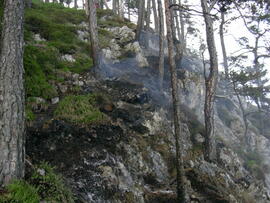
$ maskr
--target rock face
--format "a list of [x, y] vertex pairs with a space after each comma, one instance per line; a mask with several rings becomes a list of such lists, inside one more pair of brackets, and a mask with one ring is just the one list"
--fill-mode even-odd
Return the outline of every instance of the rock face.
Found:
[[107, 48], [103, 49], [102, 51], [105, 58], [106, 59], [111, 61], [114, 63], [119, 62], [119, 58], [123, 55], [128, 55], [128, 57], [136, 56], [135, 57], [139, 67], [147, 67], [149, 66], [148, 62], [143, 53], [143, 51], [138, 42], [133, 42], [135, 39], [135, 34], [132, 29], [131, 29], [126, 26], [122, 26], [124, 27], [120, 27], [108, 28], [107, 30], [112, 33], [115, 37], [115, 38], [111, 40]]
[[[159, 58], [152, 56], [147, 58], [148, 68], [139, 68], [137, 59], [127, 60], [121, 60], [114, 64], [105, 64], [103, 70], [106, 77], [101, 81], [95, 80], [90, 73], [83, 75], [73, 74], [67, 75], [65, 83], [59, 86], [59, 91], [64, 92], [68, 91], [72, 85], [78, 85], [82, 90], [81, 94], [92, 93], [100, 93], [111, 98], [110, 104], [101, 105], [100, 109], [108, 116], [108, 121], [102, 124], [82, 125], [75, 125], [59, 120], [52, 119], [51, 114], [41, 115], [27, 127], [27, 153], [33, 162], [44, 160], [57, 167], [73, 190], [79, 202], [148, 203], [171, 203], [176, 202], [176, 192], [175, 150], [172, 123], [172, 110], [168, 74], [165, 74], [164, 91], [160, 92], [157, 88], [157, 72], [155, 63]], [[196, 59], [187, 56], [178, 68], [178, 75], [182, 105], [182, 114], [185, 172], [188, 180], [187, 189], [192, 202], [270, 202], [266, 186], [270, 179], [266, 170], [260, 171], [256, 154], [251, 153], [257, 148], [260, 155], [265, 158], [270, 155], [268, 138], [260, 134], [258, 129], [250, 122], [250, 128], [248, 135], [253, 140], [249, 151], [243, 145], [243, 123], [235, 97], [226, 97], [222, 90], [222, 86], [219, 87], [219, 97], [216, 101], [216, 105], [217, 163], [207, 163], [203, 158], [204, 131], [203, 120], [204, 81], [202, 75], [202, 64]], [[135, 36], [126, 28], [115, 28], [110, 31], [121, 36], [112, 42], [119, 51], [123, 51], [123, 44], [127, 43], [124, 49], [137, 53], [143, 53], [139, 44], [129, 41]], [[268, 159], [261, 158], [261, 164], [269, 165]], [[242, 154], [250, 155], [248, 160]], [[169, 67], [165, 66], [165, 71]], [[261, 180], [257, 177], [261, 175]]]

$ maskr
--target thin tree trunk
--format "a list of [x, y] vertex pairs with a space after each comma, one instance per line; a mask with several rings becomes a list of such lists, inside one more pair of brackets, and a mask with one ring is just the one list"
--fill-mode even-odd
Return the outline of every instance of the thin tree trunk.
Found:
[[173, 101], [174, 123], [175, 131], [174, 133], [175, 137], [176, 155], [176, 159], [177, 181], [177, 201], [180, 202], [187, 202], [186, 197], [186, 193], [185, 188], [186, 180], [184, 175], [183, 156], [183, 139], [181, 135], [180, 111], [180, 106], [178, 86], [177, 80], [176, 67], [174, 55], [174, 47], [173, 43], [172, 26], [172, 19], [171, 12], [169, 8], [169, 2], [168, 0], [164, 0], [165, 6], [166, 19], [167, 29], [168, 51], [169, 57], [169, 62], [171, 75], [172, 95]]
[[100, 56], [99, 43], [97, 29], [96, 9], [96, 7], [94, 1], [95, 0], [88, 0], [89, 6], [89, 32], [90, 36], [91, 48], [92, 57], [94, 65], [95, 71], [94, 69], [95, 76], [97, 76], [97, 72], [100, 67], [99, 68]]
[[147, 9], [146, 24], [146, 31], [148, 31], [149, 33], [150, 29], [150, 24], [151, 10], [151, 0], [147, 0]]
[[223, 64], [225, 73], [225, 77], [228, 81], [229, 76], [228, 69], [228, 65], [227, 54], [225, 45], [224, 34], [224, 28], [225, 20], [225, 16], [224, 12], [221, 12], [221, 21], [219, 31], [221, 44], [222, 52], [223, 60]]
[[100, 8], [103, 9], [104, 9], [104, 1], [107, 1], [105, 0], [100, 0], [100, 1], [99, 5], [100, 3]]
[[158, 33], [159, 33], [159, 20], [156, 4], [156, 0], [152, 0], [152, 4], [154, 17], [155, 28], [155, 32]]
[[117, 0], [113, 0], [113, 13], [116, 14], [117, 14]]
[[89, 17], [89, 0], [85, 0], [85, 11], [87, 16]]
[[109, 9], [109, 7], [106, 0], [103, 1], [103, 2], [105, 6], [106, 9]]
[[160, 21], [159, 22], [159, 56], [159, 85], [161, 91], [163, 88], [164, 69], [164, 20], [163, 9], [161, 0], [157, 0], [158, 2], [158, 12]]
[[9, 183], [14, 179], [21, 179], [24, 175], [24, 156], [25, 158], [24, 141], [25, 128], [24, 117], [24, 93], [23, 70], [23, 27], [24, 5], [24, 0], [5, 0], [4, 7], [4, 13], [1, 40], [0, 69], [0, 145], [0, 185], [5, 185]]
[[[181, 43], [182, 47], [181, 49], [183, 50], [183, 54], [186, 53], [186, 44], [185, 29], [185, 24], [183, 15], [183, 11], [180, 11], [180, 16], [179, 14], [180, 18], [181, 32], [181, 34], [180, 39], [179, 39]], [[179, 0], [179, 4], [181, 8], [182, 5], [181, 0]]]
[[45, 0], [45, 3], [49, 3], [49, 0]]
[[118, 8], [119, 12], [117, 13], [119, 13], [119, 17], [123, 19], [124, 19], [124, 4], [123, 0], [118, 0], [119, 5], [118, 6], [119, 10]]
[[74, 8], [77, 9], [78, 7], [77, 0], [74, 0]]
[[242, 115], [242, 116], [244, 123], [244, 137], [246, 146], [250, 147], [250, 144], [247, 132], [248, 132], [248, 123], [247, 118], [243, 104], [239, 94], [237, 90], [236, 83], [235, 81], [232, 82], [233, 84], [234, 91], [237, 97], [237, 98], [240, 108]]
[[201, 6], [202, 6], [205, 23], [206, 29], [206, 35], [208, 48], [210, 59], [210, 67], [209, 74], [207, 77], [205, 74], [205, 84], [206, 88], [205, 99], [204, 111], [205, 121], [205, 129], [206, 133], [205, 140], [205, 155], [204, 153], [205, 160], [209, 161], [213, 161], [216, 157], [216, 152], [214, 136], [215, 136], [214, 127], [214, 102], [215, 98], [217, 81], [218, 73], [218, 64], [217, 53], [214, 38], [213, 22], [211, 17], [209, 8], [207, 4], [207, 0], [201, 0]]
[[31, 8], [32, 6], [32, 0], [25, 0], [25, 7], [27, 8]]
[[[172, 18], [172, 22], [171, 26], [173, 39], [174, 41], [174, 45], [176, 49], [176, 57], [178, 61], [180, 59], [182, 55], [181, 50], [181, 46], [178, 40], [177, 41], [176, 32], [176, 27], [175, 12], [173, 9], [170, 10]], [[170, 2], [170, 4], [175, 4], [175, 0], [169, 0]]]
[[144, 21], [145, 5], [145, 0], [140, 0], [139, 4], [138, 15], [137, 27], [136, 32], [136, 40], [139, 41], [140, 39], [141, 32], [144, 26]]
[[84, 11], [85, 9], [85, 0], [82, 0], [82, 7]]
[[130, 13], [130, 0], [127, 0], [127, 5], [128, 15], [128, 19], [131, 20], [131, 19], [130, 16], [131, 18]]

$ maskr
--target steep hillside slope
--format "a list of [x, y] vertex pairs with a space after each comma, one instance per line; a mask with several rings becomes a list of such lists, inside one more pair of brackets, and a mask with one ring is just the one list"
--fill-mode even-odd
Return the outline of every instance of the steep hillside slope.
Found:
[[[76, 202], [146, 202], [150, 203], [167, 202], [176, 202], [176, 184], [175, 157], [169, 75], [167, 64], [165, 68], [164, 91], [157, 90], [157, 60], [156, 51], [158, 39], [154, 34], [147, 34], [150, 40], [150, 44], [134, 42], [134, 24], [119, 19], [109, 11], [98, 10], [99, 36], [103, 50], [102, 67], [99, 80], [95, 79], [91, 72], [92, 61], [90, 57], [86, 18], [84, 12], [55, 5], [34, 2], [33, 8], [26, 11], [25, 26], [25, 70], [27, 102], [27, 131], [26, 142], [27, 164], [30, 174], [33, 165], [44, 161], [55, 167], [57, 172], [63, 175], [66, 184], [70, 187], [76, 198]], [[250, 152], [243, 144], [243, 123], [235, 97], [225, 95], [222, 77], [220, 82], [216, 104], [216, 127], [218, 152], [217, 163], [209, 163], [203, 160], [204, 129], [203, 122], [204, 81], [202, 75], [203, 71], [201, 61], [194, 56], [186, 56], [181, 65], [177, 62], [179, 84], [182, 89], [180, 93], [182, 104], [182, 120], [185, 151], [185, 170], [188, 181], [187, 187], [191, 202], [270, 202], [267, 189], [268, 163], [265, 157], [269, 157], [269, 140], [261, 134], [255, 123], [250, 122], [251, 129], [249, 133], [252, 140]], [[46, 170], [39, 165], [38, 169], [41, 176]]]

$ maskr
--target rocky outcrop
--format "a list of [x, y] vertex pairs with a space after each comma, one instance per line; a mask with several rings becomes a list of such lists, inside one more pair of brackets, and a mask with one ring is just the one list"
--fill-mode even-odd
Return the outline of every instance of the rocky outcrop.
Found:
[[131, 29], [126, 26], [121, 27], [107, 28], [108, 31], [112, 33], [113, 36], [116, 36], [109, 43], [108, 47], [102, 50], [105, 59], [110, 60], [114, 63], [119, 62], [119, 58], [123, 57], [122, 56], [126, 57], [130, 57], [135, 56], [137, 62], [139, 67], [145, 67], [149, 66], [148, 62], [143, 53], [143, 51], [138, 42], [134, 42], [135, 38], [135, 34], [132, 29]]
[[[58, 171], [62, 173], [78, 198], [78, 202], [176, 202], [175, 186], [175, 171], [174, 156], [175, 152], [171, 116], [171, 108], [168, 100], [165, 104], [157, 101], [152, 90], [142, 85], [121, 80], [106, 80], [98, 83], [90, 74], [80, 78], [84, 85], [82, 87], [85, 93], [92, 92], [98, 92], [104, 95], [110, 95], [111, 101], [110, 108], [101, 105], [100, 109], [109, 117], [109, 122], [97, 125], [79, 126], [47, 117], [40, 117], [28, 127], [27, 146], [27, 153], [33, 162], [45, 160], [57, 167]], [[191, 202], [268, 202], [267, 192], [261, 181], [255, 179], [244, 167], [243, 160], [231, 149], [224, 143], [220, 141], [218, 145], [218, 163], [214, 164], [204, 161], [202, 153], [203, 145], [203, 139], [200, 121], [196, 119], [196, 112], [192, 111], [187, 105], [183, 104], [184, 111], [182, 116], [185, 153], [185, 169], [188, 180], [188, 192], [191, 198]], [[79, 79], [78, 75], [70, 76], [70, 80], [75, 77]], [[193, 78], [192, 82], [198, 85], [198, 81]], [[191, 106], [197, 107], [196, 101]]]
[[[37, 118], [28, 124], [27, 133], [27, 153], [32, 162], [46, 161], [55, 166], [61, 172], [76, 195], [79, 202], [144, 202], [149, 203], [164, 202], [176, 202], [176, 189], [175, 152], [172, 122], [172, 112], [170, 92], [170, 86], [167, 62], [165, 61], [164, 91], [159, 91], [157, 83], [157, 56], [144, 57], [146, 52], [138, 42], [134, 42], [134, 32], [126, 27], [108, 29], [116, 36], [103, 51], [106, 60], [102, 65], [101, 81], [95, 80], [90, 72], [82, 75], [65, 72], [56, 72], [65, 80], [54, 84], [60, 96], [53, 99], [48, 105], [43, 98], [34, 98], [31, 108], [37, 114]], [[182, 123], [184, 146], [184, 154], [185, 170], [188, 181], [187, 188], [192, 202], [269, 202], [266, 184], [270, 182], [267, 169], [258, 166], [269, 165], [269, 139], [261, 134], [259, 130], [250, 119], [250, 127], [248, 132], [251, 142], [251, 148], [247, 149], [243, 143], [243, 123], [237, 102], [234, 96], [228, 97], [220, 84], [215, 109], [217, 153], [217, 163], [207, 163], [203, 158], [204, 130], [203, 126], [204, 84], [202, 65], [198, 58], [186, 57], [178, 67], [178, 83], [182, 90], [178, 93], [181, 97]], [[108, 118], [106, 122], [87, 125], [74, 124], [53, 118], [53, 112], [55, 107], [65, 94], [78, 94], [98, 93], [110, 98], [110, 102], [105, 104], [101, 102], [98, 107]], [[85, 37], [83, 33], [77, 32], [82, 41]], [[127, 57], [123, 60], [119, 60], [123, 55]], [[140, 68], [148, 65], [150, 68]], [[154, 48], [153, 43], [150, 47]]]

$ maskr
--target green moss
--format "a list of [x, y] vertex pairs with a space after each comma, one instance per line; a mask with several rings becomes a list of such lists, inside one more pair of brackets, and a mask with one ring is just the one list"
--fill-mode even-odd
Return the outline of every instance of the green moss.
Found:
[[30, 203], [38, 203], [40, 200], [40, 198], [38, 194], [38, 190], [26, 182], [24, 181], [14, 181], [13, 183], [9, 184], [6, 188], [7, 191], [6, 192], [4, 195], [0, 196], [0, 202], [5, 203], [21, 203], [25, 202]]
[[26, 120], [29, 121], [33, 121], [35, 119], [35, 115], [31, 109], [32, 108], [26, 107], [25, 112], [26, 116]]
[[77, 124], [89, 124], [103, 121], [105, 119], [105, 115], [99, 111], [100, 110], [96, 107], [97, 103], [96, 96], [92, 94], [87, 94], [89, 95], [76, 95], [78, 96], [73, 95], [67, 96], [62, 100], [60, 101], [56, 110], [54, 113], [54, 117], [58, 119], [60, 119]]
[[25, 51], [24, 57], [25, 77], [25, 82], [26, 94], [27, 96], [31, 96], [42, 97], [46, 99], [54, 97], [58, 94], [57, 93], [54, 87], [48, 83], [48, 78], [53, 72], [53, 68], [55, 68], [55, 64], [54, 64], [57, 60], [56, 56], [55, 55], [55, 50], [44, 47], [25, 46]]
[[74, 202], [74, 198], [71, 191], [66, 186], [61, 176], [55, 173], [54, 168], [52, 167], [47, 163], [41, 163], [41, 164], [35, 167], [36, 168], [31, 177], [28, 181], [37, 188], [37, 192], [42, 199], [49, 202], [67, 202], [71, 203]]
[[86, 71], [90, 69], [93, 65], [93, 59], [88, 56], [84, 54], [78, 54], [74, 56], [75, 60], [76, 61], [71, 63], [69, 62], [64, 62], [65, 65], [68, 69], [69, 70], [76, 73], [81, 73]]

